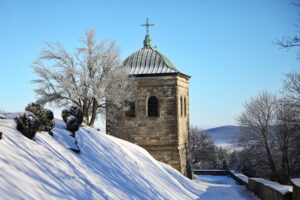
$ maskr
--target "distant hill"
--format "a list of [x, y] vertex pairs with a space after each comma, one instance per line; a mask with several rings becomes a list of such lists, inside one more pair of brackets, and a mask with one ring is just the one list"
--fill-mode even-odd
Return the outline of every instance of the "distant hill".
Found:
[[237, 136], [241, 134], [241, 126], [220, 126], [222, 127], [218, 127], [207, 129], [200, 132], [210, 135], [216, 145], [220, 147], [230, 148], [232, 146], [232, 142]]

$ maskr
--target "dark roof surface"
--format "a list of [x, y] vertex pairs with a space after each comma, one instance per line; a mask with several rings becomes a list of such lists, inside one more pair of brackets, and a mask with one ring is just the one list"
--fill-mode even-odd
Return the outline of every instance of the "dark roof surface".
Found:
[[151, 44], [151, 40], [149, 36], [150, 35], [146, 35], [144, 42], [144, 47], [134, 53], [124, 60], [123, 65], [129, 67], [130, 69], [130, 75], [137, 75], [158, 74], [170, 74], [174, 73], [175, 74], [180, 73], [174, 66], [169, 59], [155, 49]]
[[168, 59], [156, 50], [150, 47], [151, 48], [143, 48], [134, 53], [130, 56], [124, 61], [124, 65], [130, 67], [130, 74], [132, 75], [145, 74], [151, 74], [172, 73], [177, 73], [179, 72], [172, 64]]

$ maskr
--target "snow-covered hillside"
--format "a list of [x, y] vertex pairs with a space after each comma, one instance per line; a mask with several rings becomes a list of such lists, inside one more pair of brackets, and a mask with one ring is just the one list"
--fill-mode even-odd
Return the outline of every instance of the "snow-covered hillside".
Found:
[[25, 137], [17, 130], [15, 121], [11, 119], [0, 119], [0, 131], [3, 132], [3, 139], [0, 140], [0, 199], [45, 199], [49, 200], [54, 199], [85, 199], [83, 200], [95, 199], [99, 200], [104, 199], [122, 200], [137, 199], [147, 200], [148, 199], [174, 199], [178, 200], [191, 199], [198, 199], [205, 189], [200, 186], [196, 183], [184, 177], [178, 172], [169, 166], [157, 161], [146, 151], [141, 147], [108, 135], [102, 134], [89, 127], [81, 127], [77, 134], [77, 138], [81, 153], [77, 154], [67, 148], [74, 146], [74, 139], [70, 136], [70, 132], [65, 130], [65, 125], [61, 120], [56, 120], [56, 125], [53, 130], [54, 136], [52, 137], [45, 132], [38, 132], [33, 141]]
[[220, 126], [222, 127], [218, 127], [207, 129], [200, 132], [210, 135], [215, 144], [220, 147], [228, 148], [232, 148], [232, 143], [235, 139], [235, 138], [241, 134], [241, 127], [239, 126]]

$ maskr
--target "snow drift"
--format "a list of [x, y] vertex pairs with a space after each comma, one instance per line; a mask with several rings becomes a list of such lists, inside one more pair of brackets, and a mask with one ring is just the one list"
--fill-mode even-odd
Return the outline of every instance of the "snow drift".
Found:
[[91, 199], [112, 199], [114, 200], [141, 199], [145, 200], [150, 199], [176, 199], [180, 200], [189, 199], [198, 199], [205, 189], [195, 183], [184, 177], [174, 169], [167, 165], [157, 161], [146, 151], [141, 147], [108, 135], [102, 134], [91, 128], [87, 127], [81, 127], [76, 136], [81, 153], [77, 154], [67, 148], [74, 147], [74, 138], [70, 137], [70, 132], [66, 130], [65, 123], [60, 120], [56, 120], [56, 125], [53, 130], [54, 136], [52, 137], [45, 132], [38, 132], [33, 140], [26, 138], [17, 130], [15, 121], [11, 119], [0, 119], [0, 131], [3, 132], [3, 138], [0, 142], [0, 199], [82, 199], [86, 200]]

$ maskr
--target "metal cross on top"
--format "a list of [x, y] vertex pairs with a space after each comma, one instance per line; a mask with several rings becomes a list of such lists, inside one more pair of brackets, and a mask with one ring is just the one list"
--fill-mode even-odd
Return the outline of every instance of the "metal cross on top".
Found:
[[141, 26], [146, 26], [146, 34], [149, 35], [149, 28], [150, 26], [154, 26], [154, 24], [149, 24], [149, 21], [147, 16], [146, 20], [146, 24], [141, 24]]

